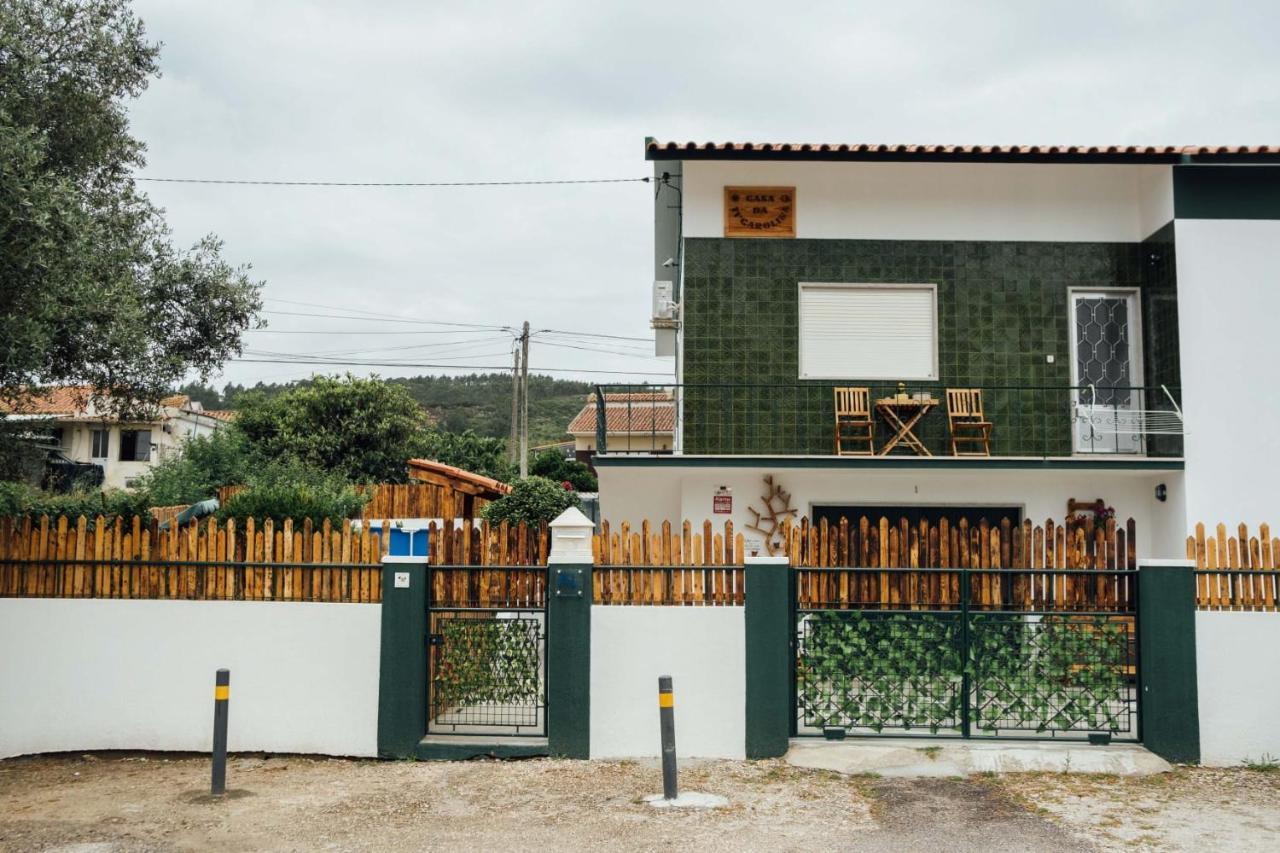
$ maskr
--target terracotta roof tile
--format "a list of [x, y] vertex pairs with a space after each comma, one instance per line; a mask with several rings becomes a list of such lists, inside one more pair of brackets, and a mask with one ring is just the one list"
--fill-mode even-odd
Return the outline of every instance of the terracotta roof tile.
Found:
[[71, 415], [83, 411], [88, 404], [92, 390], [86, 386], [62, 386], [51, 388], [37, 396], [17, 401], [0, 401], [0, 411], [17, 414], [32, 415]]
[[[93, 391], [90, 386], [69, 385], [52, 387], [33, 397], [17, 401], [7, 400], [0, 400], [0, 412], [28, 415], [71, 416], [88, 413]], [[191, 404], [188, 395], [178, 394], [162, 398], [159, 402], [160, 406], [170, 408], [183, 408]]]
[[[608, 433], [673, 433], [675, 424], [675, 405], [670, 395], [664, 392], [606, 393], [606, 424]], [[595, 433], [597, 426], [597, 406], [594, 396], [589, 395], [587, 403], [569, 424], [566, 431], [571, 434]]]
[[205, 409], [198, 413], [224, 422], [230, 422], [234, 420], [237, 414], [235, 410], [217, 410]]
[[646, 155], [653, 159], [664, 159], [661, 155], [677, 155], [746, 157], [751, 156], [767, 159], [771, 156], [824, 159], [909, 159], [958, 160], [991, 159], [1006, 162], [1025, 158], [1029, 161], [1062, 159], [1067, 160], [1156, 160], [1172, 162], [1184, 157], [1275, 157], [1280, 159], [1280, 145], [1168, 145], [1152, 146], [1130, 145], [1022, 145], [906, 144], [760, 142], [674, 142], [647, 138]]

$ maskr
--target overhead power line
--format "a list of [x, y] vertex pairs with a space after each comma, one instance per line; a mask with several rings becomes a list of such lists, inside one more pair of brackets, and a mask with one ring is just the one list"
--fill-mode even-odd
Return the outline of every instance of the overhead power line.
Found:
[[472, 187], [502, 187], [637, 183], [651, 183], [651, 177], [623, 178], [569, 179], [484, 181], [396, 181], [390, 182], [358, 181], [276, 180], [184, 178], [164, 177], [136, 177], [135, 180], [143, 182], [253, 186], [322, 187], [370, 188], [449, 188]]
[[246, 333], [267, 334], [297, 334], [319, 336], [344, 335], [372, 335], [376, 336], [397, 335], [478, 335], [511, 334], [505, 329], [469, 330], [444, 329], [440, 330], [394, 330], [372, 329], [359, 330], [331, 329], [281, 330], [265, 328], [263, 329], [247, 329]]
[[266, 314], [288, 316], [298, 316], [350, 320], [360, 320], [372, 322], [386, 322], [410, 324], [432, 325], [500, 331], [515, 331], [509, 327], [478, 324], [423, 320], [415, 319], [398, 319], [367, 316], [343, 315], [302, 312], [284, 311], [265, 309], [261, 313]]
[[617, 340], [622, 340], [652, 342], [652, 338], [613, 335], [601, 333], [587, 332], [574, 332], [562, 330], [550, 329], [543, 329], [533, 334], [552, 334], [579, 337], [593, 337]]
[[588, 346], [580, 346], [572, 344], [544, 341], [535, 341], [540, 346], [544, 346], [590, 352], [632, 358], [659, 358], [651, 353], [646, 353], [635, 351], [612, 350]]
[[[240, 363], [295, 364], [366, 367], [392, 367], [484, 370], [505, 373], [511, 371], [511, 365], [454, 364], [359, 360], [352, 361], [305, 358], [291, 359], [267, 358], [238, 358], [232, 360]], [[538, 368], [542, 372], [622, 375], [639, 376], [673, 376], [671, 371], [664, 372], [559, 368]]]

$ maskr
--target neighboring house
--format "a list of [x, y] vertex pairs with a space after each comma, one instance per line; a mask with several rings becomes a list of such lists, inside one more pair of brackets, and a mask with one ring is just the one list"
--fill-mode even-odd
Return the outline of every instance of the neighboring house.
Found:
[[[610, 428], [595, 457], [605, 519], [731, 519], [744, 530], [762, 504], [765, 475], [784, 488], [798, 513], [814, 517], [881, 513], [1057, 519], [1098, 499], [1137, 523], [1137, 554], [1182, 558], [1188, 529], [1197, 521], [1265, 521], [1280, 509], [1273, 487], [1280, 474], [1280, 400], [1272, 371], [1280, 289], [1280, 148], [906, 146], [660, 143], [645, 143], [655, 176], [654, 324], [658, 353], [676, 356], [675, 401], [651, 404], [675, 412], [673, 456], [612, 440], [613, 397], [640, 387], [603, 386]], [[835, 455], [836, 388], [866, 389], [866, 413], [850, 419], [873, 431], [873, 443], [845, 447], [867, 455]], [[977, 389], [983, 426], [952, 426], [964, 402], [947, 389]], [[907, 440], [881, 456], [890, 440], [923, 409]], [[953, 435], [988, 437], [959, 447], [978, 456], [953, 456]]]
[[[674, 447], [675, 405], [671, 390], [664, 389], [656, 392], [609, 393], [604, 395], [606, 438], [608, 447], [614, 452], [671, 453]], [[598, 401], [595, 395], [588, 395], [586, 404], [568, 425], [567, 433], [573, 437], [574, 455], [577, 460], [591, 465], [597, 450], [597, 434], [601, 428], [597, 412]]]
[[37, 420], [51, 424], [48, 446], [50, 450], [75, 462], [97, 465], [103, 470], [103, 488], [127, 488], [158, 461], [177, 451], [183, 442], [192, 437], [207, 436], [228, 425], [235, 413], [222, 410], [207, 410], [184, 394], [164, 398], [149, 418], [122, 420], [90, 401], [90, 388], [68, 386], [54, 388], [18, 406], [0, 410], [7, 418]]

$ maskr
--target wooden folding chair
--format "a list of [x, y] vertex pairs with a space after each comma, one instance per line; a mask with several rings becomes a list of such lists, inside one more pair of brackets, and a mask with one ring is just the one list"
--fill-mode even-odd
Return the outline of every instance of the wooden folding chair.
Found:
[[[837, 455], [874, 455], [874, 422], [871, 415], [869, 389], [865, 387], [834, 387], [835, 415], [835, 451]], [[865, 442], [866, 449], [845, 450], [843, 445], [846, 441], [856, 445]]]
[[[985, 419], [983, 408], [981, 389], [955, 389], [947, 388], [946, 393], [947, 410], [951, 449], [954, 456], [990, 456], [990, 436], [993, 424]], [[979, 445], [976, 449], [962, 451], [959, 445]]]

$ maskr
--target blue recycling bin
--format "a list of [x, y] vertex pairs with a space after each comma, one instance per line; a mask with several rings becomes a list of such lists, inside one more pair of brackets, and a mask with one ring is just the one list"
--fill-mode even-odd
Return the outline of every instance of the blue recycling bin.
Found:
[[[392, 526], [389, 533], [388, 552], [389, 556], [411, 556], [427, 558], [429, 554], [429, 531], [425, 529], [412, 530], [399, 528]], [[375, 530], [380, 529], [376, 527], [371, 529]]]

